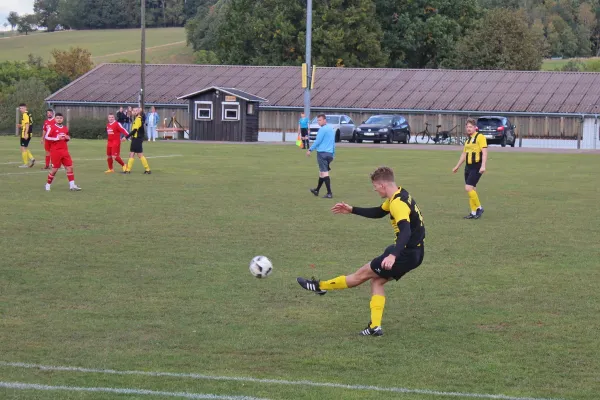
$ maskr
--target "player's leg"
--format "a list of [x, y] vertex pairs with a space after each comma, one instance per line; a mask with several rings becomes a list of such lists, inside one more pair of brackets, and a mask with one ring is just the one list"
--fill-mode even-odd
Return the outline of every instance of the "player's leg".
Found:
[[331, 170], [330, 165], [333, 160], [332, 156], [327, 155], [325, 158], [326, 163], [327, 167], [327, 172], [324, 172], [323, 175], [324, 182], [326, 186], [327, 190], [327, 194], [323, 197], [326, 198], [332, 198], [331, 183], [329, 172]]
[[384, 286], [391, 278], [385, 278], [377, 276], [377, 277], [371, 279], [371, 288], [372, 296], [370, 302], [370, 310], [371, 318], [369, 324], [364, 330], [359, 333], [363, 336], [382, 336], [383, 332], [381, 327], [382, 323], [381, 324], [385, 302], [385, 293]]
[[145, 170], [144, 174], [151, 174], [151, 171], [148, 163], [143, 153], [138, 153], [138, 157], [139, 157], [142, 163]]
[[476, 191], [476, 186], [481, 176], [480, 172], [475, 168], [471, 169], [465, 169], [465, 191], [467, 192], [469, 199], [470, 210], [470, 214], [465, 217], [467, 219], [476, 219], [480, 217], [483, 212], [480, 201], [478, 195]]
[[104, 172], [107, 173], [114, 173], [113, 164], [114, 166], [113, 159], [113, 151], [112, 146], [108, 145], [107, 144], [106, 152], [108, 169]]
[[128, 161], [127, 163], [124, 167], [124, 173], [130, 173], [134, 163], [135, 152], [131, 150], [133, 150], [133, 140], [132, 143], [130, 146], [130, 151]]
[[51, 187], [51, 185], [54, 179], [57, 172], [61, 166], [61, 159], [57, 153], [56, 150], [55, 152], [51, 152], [51, 158], [52, 169], [51, 169], [47, 178], [47, 182], [45, 187], [46, 191], [50, 191]]
[[355, 287], [373, 278], [378, 276], [372, 269], [370, 264], [366, 264], [350, 275], [342, 275], [332, 279], [323, 281], [319, 281], [314, 279], [297, 278], [298, 283], [305, 289], [322, 295], [326, 293], [327, 290], [340, 290]]
[[61, 160], [64, 165], [65, 165], [67, 178], [69, 182], [69, 187], [71, 191], [79, 191], [82, 189], [81, 188], [77, 186], [75, 182], [73, 165], [72, 160], [70, 154], [66, 153], [67, 154], [64, 154]]
[[44, 145], [45, 155], [45, 167], [42, 169], [50, 169], [50, 163], [51, 159], [50, 154], [50, 143], [48, 140], [42, 139]]
[[329, 165], [322, 153], [317, 152], [317, 156], [316, 157], [319, 170], [319, 178], [317, 186], [313, 189], [310, 189], [310, 191], [314, 196], [318, 196], [322, 186], [326, 181], [326, 177], [328, 180], [329, 172], [328, 174], [329, 169]]

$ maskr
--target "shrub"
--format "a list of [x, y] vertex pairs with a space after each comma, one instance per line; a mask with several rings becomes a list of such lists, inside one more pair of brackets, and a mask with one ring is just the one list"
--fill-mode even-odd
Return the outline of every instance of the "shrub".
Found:
[[69, 122], [69, 130], [71, 138], [90, 139], [106, 139], [106, 121], [103, 119], [90, 119], [78, 118], [76, 119], [71, 119]]

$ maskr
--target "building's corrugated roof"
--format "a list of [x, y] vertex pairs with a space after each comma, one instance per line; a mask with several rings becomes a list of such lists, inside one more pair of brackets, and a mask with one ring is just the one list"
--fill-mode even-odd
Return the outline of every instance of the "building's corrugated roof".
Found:
[[256, 96], [252, 94], [235, 88], [211, 86], [198, 91], [181, 96], [177, 99], [186, 99], [211, 90], [218, 90], [224, 93], [236, 96], [243, 99], [248, 101], [261, 102], [265, 102], [266, 99]]
[[[483, 112], [564, 113], [583, 114], [600, 112], [600, 73], [552, 72], [429, 70], [350, 68], [317, 68], [311, 104], [315, 108], [385, 109], [437, 111], [442, 110]], [[162, 104], [185, 105], [188, 101], [179, 97], [210, 87], [234, 88], [245, 95], [267, 100], [266, 107], [302, 107], [303, 101], [300, 67], [223, 66], [203, 65], [146, 65], [146, 104]], [[130, 104], [138, 102], [140, 66], [135, 64], [102, 64], [48, 98], [49, 102]]]

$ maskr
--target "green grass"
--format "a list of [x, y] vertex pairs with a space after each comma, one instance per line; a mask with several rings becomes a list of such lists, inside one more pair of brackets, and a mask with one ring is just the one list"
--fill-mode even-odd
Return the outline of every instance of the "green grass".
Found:
[[[69, 31], [50, 33], [42, 33], [29, 36], [18, 36], [0, 40], [0, 61], [26, 61], [29, 54], [41, 56], [47, 61], [50, 57], [50, 51], [55, 48], [62, 49], [79, 46], [90, 51], [95, 63], [109, 62], [121, 59], [127, 59], [139, 61], [139, 52], [141, 36], [139, 29], [129, 29], [125, 30], [103, 30]], [[185, 33], [184, 28], [155, 28], [146, 30], [147, 63], [190, 62], [192, 58], [192, 50], [185, 45]]]
[[[70, 146], [75, 163], [75, 177], [83, 192], [69, 192], [64, 173], [59, 173], [50, 193], [44, 192], [45, 174], [38, 169], [22, 170], [15, 164], [0, 164], [0, 219], [2, 227], [0, 269], [0, 361], [128, 370], [161, 371], [400, 387], [450, 392], [502, 394], [526, 397], [596, 400], [600, 391], [599, 256], [600, 187], [595, 183], [600, 164], [597, 155], [491, 153], [488, 170], [479, 187], [486, 214], [478, 221], [462, 220], [468, 205], [461, 176], [449, 173], [458, 156], [455, 152], [356, 148], [340, 148], [331, 175], [335, 198], [357, 205], [379, 205], [367, 176], [376, 165], [394, 166], [400, 182], [417, 199], [427, 226], [426, 255], [423, 265], [398, 282], [387, 285], [383, 338], [361, 338], [356, 335], [369, 319], [369, 286], [327, 294], [321, 298], [299, 289], [296, 276], [328, 278], [351, 272], [381, 252], [393, 239], [389, 221], [330, 214], [331, 201], [313, 197], [307, 190], [316, 182], [316, 162], [294, 146], [157, 143], [145, 144], [146, 156], [184, 155], [179, 157], [149, 159], [153, 174], [145, 177], [138, 160], [131, 176], [105, 175], [104, 142], [73, 140]], [[108, 387], [251, 396], [275, 399], [445, 399], [439, 396], [182, 378], [54, 372], [0, 366], [0, 381], [88, 387]], [[0, 388], [2, 399], [125, 399], [115, 394], [20, 391]], [[275, 268], [270, 278], [258, 281], [248, 273], [248, 261], [257, 254], [270, 256]], [[17, 138], [0, 138], [2, 162], [19, 161]], [[41, 159], [41, 146], [33, 141], [32, 152]]]
[[596, 61], [600, 58], [596, 57], [590, 57], [588, 58], [573, 58], [555, 59], [557, 60], [549, 59], [544, 59], [541, 70], [546, 71], [550, 71], [559, 70], [563, 67], [570, 61], [577, 61], [582, 62], [586, 64], [592, 61]]

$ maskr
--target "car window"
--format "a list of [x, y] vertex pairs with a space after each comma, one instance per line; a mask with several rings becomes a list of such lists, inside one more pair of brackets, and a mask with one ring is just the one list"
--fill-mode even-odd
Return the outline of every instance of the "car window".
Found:
[[350, 124], [354, 124], [353, 120], [352, 119], [348, 119], [348, 123]]
[[391, 116], [371, 116], [366, 122], [365, 120], [365, 124], [372, 124], [387, 125], [391, 124], [392, 118]]
[[346, 116], [342, 116], [341, 118], [341, 122], [346, 122], [347, 124], [348, 118]]
[[[338, 116], [327, 116], [327, 123], [332, 124], [339, 124], [340, 122], [340, 117]], [[318, 123], [317, 120], [318, 117], [315, 117], [311, 122], [311, 124], [316, 124]]]
[[500, 119], [494, 118], [479, 118], [477, 122], [477, 126], [480, 130], [483, 129], [490, 128], [495, 129], [501, 126], [502, 126], [502, 122]]
[[406, 121], [404, 117], [399, 117], [398, 122], [398, 124], [404, 124]]

